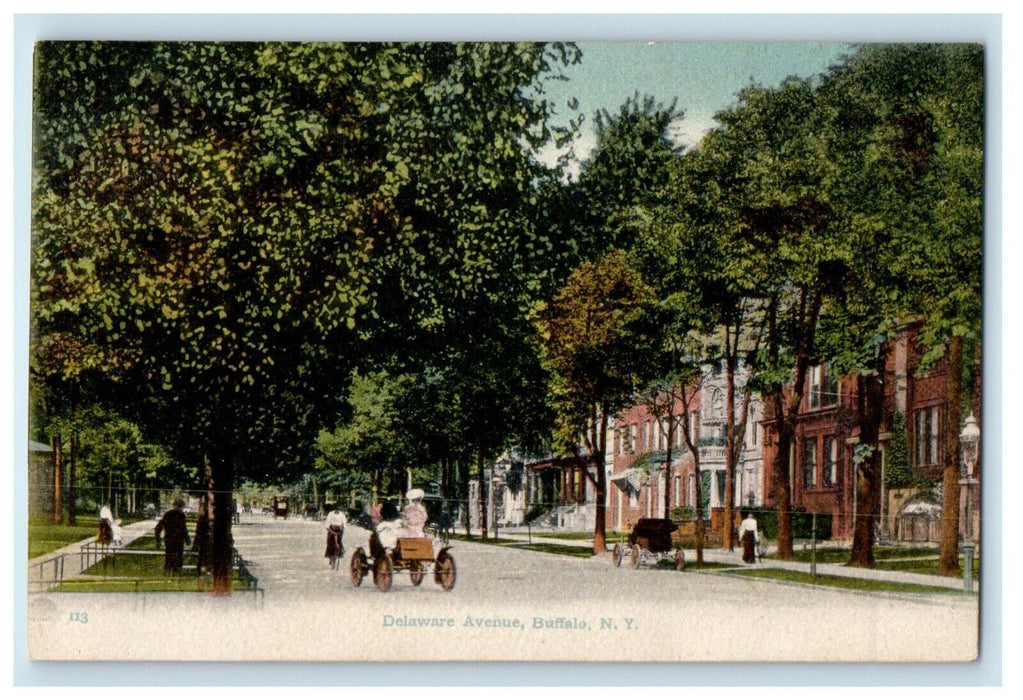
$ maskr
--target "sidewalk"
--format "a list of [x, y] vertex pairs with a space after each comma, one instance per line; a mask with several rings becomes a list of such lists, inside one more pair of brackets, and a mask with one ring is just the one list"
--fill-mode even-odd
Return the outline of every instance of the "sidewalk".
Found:
[[[965, 581], [960, 577], [949, 577], [891, 570], [858, 568], [832, 563], [816, 563], [816, 574], [898, 583], [902, 583], [963, 590]], [[811, 563], [770, 559], [750, 565], [743, 562], [741, 548], [731, 551], [709, 548], [704, 550], [704, 561], [717, 564], [732, 565], [736, 568], [782, 569], [810, 573]], [[586, 547], [592, 544], [592, 539], [577, 539], [559, 538], [555, 532], [534, 530], [530, 533], [523, 528], [500, 528], [498, 534], [500, 538], [580, 547]], [[696, 549], [685, 549], [685, 561], [690, 564], [696, 561]], [[979, 581], [972, 580], [972, 590], [976, 593], [979, 589]], [[610, 551], [615, 541], [609, 540], [607, 546]], [[475, 530], [473, 534], [478, 537], [479, 531]], [[774, 551], [769, 548], [768, 554]]]
[[[80, 555], [81, 546], [97, 541], [95, 536], [65, 546], [59, 549], [29, 560], [27, 569], [28, 579], [28, 588], [30, 592], [43, 590], [43, 581], [51, 579], [46, 574], [53, 571], [51, 562], [63, 556], [63, 579], [79, 576], [83, 570], [83, 559]], [[111, 547], [111, 551], [128, 547], [133, 541], [152, 532], [156, 525], [157, 520], [143, 520], [121, 527], [122, 544], [117, 547]]]

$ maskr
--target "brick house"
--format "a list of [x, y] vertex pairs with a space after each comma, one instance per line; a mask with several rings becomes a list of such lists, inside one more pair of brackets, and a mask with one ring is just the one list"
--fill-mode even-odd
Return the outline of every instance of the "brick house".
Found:
[[[898, 489], [882, 485], [882, 506], [879, 518], [882, 539], [937, 542], [940, 538], [941, 490], [925, 482], [940, 482], [945, 446], [941, 436], [948, 415], [944, 395], [948, 372], [943, 359], [926, 372], [919, 371], [922, 351], [910, 330], [893, 342], [887, 357], [885, 407], [880, 439], [883, 469], [888, 467], [894, 440], [903, 440], [909, 469], [916, 478]], [[790, 459], [792, 508], [832, 515], [832, 536], [837, 539], [851, 539], [858, 509], [853, 452], [859, 441], [856, 420], [856, 377], [834, 377], [826, 364], [809, 368], [803, 398], [800, 405]], [[763, 451], [766, 503], [770, 507], [773, 482], [771, 465], [776, 452], [777, 438], [770, 406], [765, 410]], [[972, 521], [979, 522], [979, 484], [971, 485]], [[892, 432], [896, 412], [904, 417], [905, 431]], [[979, 390], [974, 392], [974, 415], [979, 417]], [[979, 366], [975, 372], [975, 386], [979, 386]]]
[[[609, 490], [607, 524], [608, 529], [627, 530], [641, 517], [664, 517], [664, 495], [667, 488], [670, 507], [696, 505], [696, 485], [695, 461], [686, 444], [681, 428], [672, 435], [671, 464], [665, 470], [668, 448], [668, 418], [664, 415], [657, 417], [649, 405], [641, 402], [619, 413], [614, 422], [608, 441]], [[704, 517], [710, 520], [712, 531], [720, 531], [725, 498], [726, 456], [725, 375], [708, 368], [700, 387], [687, 406], [694, 440], [699, 450]], [[734, 487], [734, 502], [736, 509], [743, 505], [759, 505], [763, 504], [762, 442], [759, 425], [762, 413], [761, 403], [755, 396], [751, 402], [743, 442], [743, 449], [736, 467]], [[684, 409], [682, 399], [676, 399], [672, 414], [678, 417]]]

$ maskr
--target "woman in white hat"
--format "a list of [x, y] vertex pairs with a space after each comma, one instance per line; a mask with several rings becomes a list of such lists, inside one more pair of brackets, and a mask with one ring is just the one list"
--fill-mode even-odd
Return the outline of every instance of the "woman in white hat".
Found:
[[421, 502], [426, 493], [421, 489], [416, 488], [408, 491], [406, 497], [409, 502], [406, 506], [403, 512], [403, 526], [406, 536], [411, 537], [424, 537], [423, 528], [427, 521], [427, 512]]

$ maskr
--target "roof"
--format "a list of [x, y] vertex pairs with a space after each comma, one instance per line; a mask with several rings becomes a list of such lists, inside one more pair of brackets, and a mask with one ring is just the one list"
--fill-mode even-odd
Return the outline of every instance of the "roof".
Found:
[[35, 441], [29, 440], [29, 452], [50, 452], [53, 450], [49, 445]]

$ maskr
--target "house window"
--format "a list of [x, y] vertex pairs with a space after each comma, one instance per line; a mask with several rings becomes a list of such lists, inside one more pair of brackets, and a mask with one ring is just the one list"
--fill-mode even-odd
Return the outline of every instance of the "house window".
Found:
[[817, 461], [816, 438], [804, 440], [803, 463], [804, 488], [812, 488], [816, 486], [816, 473]]
[[839, 443], [837, 437], [832, 436], [825, 438], [825, 461], [823, 475], [823, 485], [827, 487], [835, 486], [838, 482], [839, 454]]
[[718, 505], [724, 504], [725, 499], [725, 471], [715, 471], [715, 478], [717, 489], [717, 501]]
[[930, 466], [939, 464], [939, 419], [938, 406], [932, 406], [915, 412], [915, 453], [917, 466]]
[[831, 377], [824, 365], [819, 365], [809, 369], [809, 408], [816, 408], [838, 404], [839, 394], [838, 377]]

